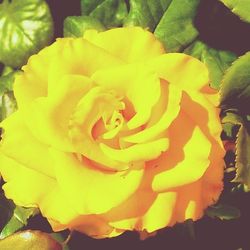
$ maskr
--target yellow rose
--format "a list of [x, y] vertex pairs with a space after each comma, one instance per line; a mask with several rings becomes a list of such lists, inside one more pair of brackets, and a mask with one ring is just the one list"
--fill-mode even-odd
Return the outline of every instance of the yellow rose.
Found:
[[217, 96], [208, 86], [208, 73], [206, 67], [199, 61], [185, 54], [173, 53], [166, 54], [161, 43], [149, 32], [138, 27], [118, 28], [99, 33], [93, 30], [88, 30], [83, 38], [67, 38], [59, 39], [53, 44], [30, 58], [21, 75], [16, 78], [14, 90], [18, 105], [18, 110], [0, 124], [4, 130], [1, 143], [0, 164], [0, 171], [6, 183], [3, 187], [8, 198], [13, 199], [16, 204], [27, 207], [39, 207], [43, 216], [47, 217], [55, 231], [67, 228], [80, 231], [97, 238], [117, 236], [127, 230], [134, 230], [151, 232], [190, 218], [196, 220], [202, 216], [205, 209], [216, 201], [222, 189], [223, 163], [224, 150], [220, 141], [221, 127], [215, 103]]

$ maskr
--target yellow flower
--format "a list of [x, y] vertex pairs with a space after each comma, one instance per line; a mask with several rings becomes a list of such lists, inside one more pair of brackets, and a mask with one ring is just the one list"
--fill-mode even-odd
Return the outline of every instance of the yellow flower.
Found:
[[23, 73], [16, 78], [14, 90], [18, 105], [18, 110], [0, 124], [4, 130], [0, 151], [0, 171], [6, 183], [3, 187], [8, 198], [13, 199], [16, 204], [27, 207], [39, 207], [43, 216], [47, 217], [55, 231], [67, 228], [80, 231], [97, 238], [117, 236], [126, 230], [134, 230], [151, 232], [190, 218], [196, 220], [202, 216], [205, 209], [216, 201], [222, 189], [223, 161], [224, 152], [220, 139], [221, 128], [215, 103], [217, 96], [208, 86], [208, 73], [206, 68], [200, 61], [184, 54], [174, 53], [166, 54], [161, 43], [149, 32], [138, 27], [118, 28], [99, 33], [93, 30], [88, 30], [83, 38], [67, 38], [59, 39], [53, 44], [30, 58], [27, 65], [23, 67]]

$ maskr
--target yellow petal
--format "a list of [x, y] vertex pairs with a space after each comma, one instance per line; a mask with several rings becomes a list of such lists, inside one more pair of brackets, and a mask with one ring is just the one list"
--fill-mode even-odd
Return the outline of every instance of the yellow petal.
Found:
[[73, 151], [73, 147], [68, 134], [68, 129], [70, 117], [75, 107], [84, 93], [91, 87], [91, 82], [89, 78], [83, 76], [77, 75], [65, 75], [59, 79], [60, 84], [51, 87], [48, 98], [38, 98], [30, 103], [30, 105], [26, 107], [22, 110], [22, 114], [26, 120], [27, 125], [37, 139], [47, 145], [51, 145], [66, 151]]
[[55, 43], [44, 49], [36, 55], [33, 56], [29, 59], [28, 64], [23, 67], [24, 73], [17, 77], [14, 86], [14, 92], [19, 107], [23, 107], [36, 98], [46, 96], [48, 89], [48, 81], [56, 86], [62, 75], [67, 74], [77, 74], [89, 76], [93, 74], [96, 70], [112, 66], [121, 64], [122, 62], [102, 49], [91, 44], [86, 40], [82, 38], [74, 39], [68, 38], [57, 39]]
[[154, 178], [152, 185], [153, 190], [157, 192], [163, 192], [171, 188], [172, 188], [188, 184], [196, 181], [202, 177], [208, 167], [210, 162], [209, 158], [211, 147], [210, 143], [198, 127], [193, 130], [192, 136], [186, 144], [183, 149], [184, 153], [184, 159], [175, 165], [175, 167], [165, 171], [158, 173]]
[[205, 87], [209, 83], [208, 71], [206, 67], [203, 63], [196, 59], [190, 56], [184, 54], [178, 53], [169, 53], [160, 56], [151, 60], [148, 64], [150, 68], [157, 72], [159, 77], [167, 80], [170, 84], [174, 84], [180, 88], [180, 89], [185, 90], [189, 93], [191, 91], [198, 91]]
[[177, 195], [176, 192], [167, 192], [165, 193], [159, 193], [157, 197], [150, 208], [148, 210], [145, 215], [141, 218], [142, 222], [141, 230], [146, 229], [149, 233], [167, 226], [170, 222], [172, 218], [172, 216], [175, 212], [175, 207]]
[[155, 201], [157, 194], [148, 190], [144, 190], [143, 188], [139, 187], [137, 191], [124, 202], [118, 206], [109, 211], [103, 215], [102, 215], [108, 222], [109, 220], [109, 224], [118, 229], [127, 230], [138, 230], [138, 231], [142, 230], [142, 226], [140, 218], [145, 214]]
[[74, 74], [88, 76], [88, 77], [98, 70], [108, 68], [122, 64], [124, 63], [119, 59], [111, 55], [103, 49], [94, 45], [90, 43], [85, 39], [82, 38], [68, 39], [63, 38], [56, 41], [63, 44], [63, 48], [58, 55], [50, 59], [51, 61], [51, 66], [48, 75], [50, 84], [54, 84], [57, 85], [57, 81], [61, 78], [59, 77], [65, 74]]
[[102, 151], [109, 157], [114, 160], [123, 162], [128, 163], [130, 163], [140, 161], [148, 161], [157, 158], [161, 153], [166, 151], [169, 143], [167, 138], [162, 138], [155, 141], [150, 142], [142, 144], [137, 144], [129, 147], [125, 149], [115, 149], [108, 146], [102, 143], [100, 145]]
[[[112, 237], [118, 236], [124, 232], [124, 230], [118, 230], [109, 225], [108, 222], [103, 219], [102, 216], [96, 215], [82, 215], [84, 216], [79, 216], [71, 222], [68, 226], [71, 230], [75, 230], [83, 233], [93, 238], [99, 239], [103, 238]], [[58, 225], [54, 223], [53, 227], [58, 229]]]
[[135, 111], [135, 115], [128, 121], [127, 125], [129, 129], [133, 129], [142, 125], [146, 123], [150, 119], [152, 107], [156, 104], [160, 97], [160, 81], [156, 74], [149, 69], [143, 64], [128, 64], [110, 69], [97, 71], [92, 77], [93, 81], [98, 85], [104, 88], [108, 89], [112, 89], [117, 92], [118, 95], [128, 98], [132, 105]]
[[58, 187], [55, 179], [31, 169], [24, 166], [0, 153], [0, 170], [3, 177], [6, 182], [3, 186], [3, 190], [5, 191], [6, 197], [13, 200], [17, 205], [27, 207], [39, 207], [42, 213], [45, 217], [52, 218], [57, 221], [63, 224], [67, 224], [77, 215], [69, 201], [66, 200], [64, 195]]
[[220, 136], [222, 129], [222, 125], [221, 125], [219, 116], [220, 110], [210, 103], [206, 97], [202, 94], [196, 93], [197, 94], [192, 93], [194, 94], [189, 94], [189, 96], [185, 95], [183, 99], [183, 109], [189, 116], [194, 122], [200, 126], [204, 134], [212, 141], [216, 140], [221, 146], [222, 149], [222, 144], [222, 140], [221, 142]]
[[102, 87], [94, 87], [84, 96], [78, 104], [76, 109], [71, 118], [69, 130], [70, 137], [74, 146], [75, 151], [83, 155], [89, 159], [96, 162], [100, 164], [105, 168], [111, 170], [122, 170], [128, 168], [127, 164], [125, 164], [119, 161], [115, 161], [105, 155], [101, 149], [99, 143], [95, 141], [92, 135], [92, 131], [94, 126], [101, 117], [106, 109], [114, 108], [115, 106], [119, 106], [119, 102], [109, 93], [103, 91]]
[[173, 222], [182, 222], [188, 219], [196, 220], [200, 218], [202, 215], [204, 211], [203, 211], [207, 206], [207, 204], [204, 204], [201, 198], [204, 192], [205, 194], [207, 190], [203, 189], [202, 188], [202, 179], [201, 179], [197, 181], [181, 187], [177, 189], [178, 196], [175, 209], [175, 214]]
[[121, 28], [117, 28], [102, 32], [99, 33], [94, 30], [89, 30], [85, 32], [84, 37], [86, 39], [98, 46], [106, 50], [113, 55], [129, 63], [133, 62], [149, 60], [149, 59], [165, 53], [163, 46], [155, 37], [152, 33], [145, 30], [139, 27], [125, 27]]
[[112, 208], [117, 206], [124, 201], [131, 195], [133, 194], [139, 185], [143, 174], [143, 170], [134, 170], [121, 172], [101, 171], [90, 166], [84, 160], [81, 162], [73, 155], [54, 150], [51, 150], [55, 160], [55, 165], [57, 177], [60, 186], [79, 214], [85, 215], [90, 214], [98, 214], [106, 212]]
[[29, 110], [27, 106], [22, 112], [23, 117], [24, 116], [26, 124], [29, 128], [29, 129], [36, 138], [47, 146], [53, 146], [62, 150], [73, 152], [74, 148], [69, 138], [64, 129], [65, 124], [61, 127], [57, 125], [55, 113], [50, 104], [47, 97], [41, 97], [29, 104]]
[[48, 95], [47, 94], [48, 80], [48, 73], [51, 66], [51, 60], [53, 57], [57, 57], [59, 53], [63, 50], [63, 43], [57, 42], [47, 47], [42, 50], [37, 54], [30, 57], [27, 64], [21, 68], [24, 72], [17, 76], [15, 80], [14, 87], [14, 91], [17, 102], [19, 108], [24, 106], [28, 104], [36, 98]]
[[28, 129], [23, 120], [22, 114], [18, 111], [10, 116], [1, 123], [2, 128], [4, 129], [3, 138], [1, 142], [1, 151], [7, 156], [14, 159], [20, 163], [33, 169], [34, 170], [51, 177], [55, 177], [54, 176], [53, 162], [49, 154], [48, 147], [36, 139]]
[[169, 88], [168, 102], [166, 110], [164, 110], [164, 112], [161, 117], [160, 120], [150, 127], [146, 127], [144, 130], [129, 136], [121, 138], [125, 141], [133, 143], [140, 143], [147, 142], [153, 139], [158, 135], [165, 131], [176, 117], [178, 115], [180, 108], [180, 103], [182, 94], [180, 90], [170, 83], [168, 86]]

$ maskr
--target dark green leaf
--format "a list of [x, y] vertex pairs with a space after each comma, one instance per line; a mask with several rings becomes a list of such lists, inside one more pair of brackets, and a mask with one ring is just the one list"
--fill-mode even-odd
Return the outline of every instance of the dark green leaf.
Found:
[[236, 193], [237, 192], [242, 192], [240, 193], [244, 192], [245, 193], [250, 192], [250, 190], [247, 186], [247, 185], [244, 184], [240, 184], [236, 186], [237, 187], [232, 188], [232, 192]]
[[130, 5], [130, 10], [128, 15], [126, 19], [125, 18], [124, 26], [140, 26], [144, 28], [149, 28], [153, 32], [156, 26], [159, 22], [166, 9], [167, 9], [172, 0], [154, 0], [156, 1], [150, 0], [131, 0], [129, 1]]
[[81, 1], [82, 11], [82, 15], [88, 15], [94, 18], [99, 20], [102, 24], [108, 28], [122, 26], [124, 18], [127, 16], [127, 6], [125, 0], [97, 0], [91, 1], [87, 0], [83, 0]]
[[203, 62], [207, 67], [209, 71], [210, 79], [211, 80], [210, 85], [212, 88], [219, 89], [221, 82], [223, 76], [228, 67], [229, 67], [236, 58], [236, 55], [231, 52], [227, 51], [217, 50], [210, 47], [201, 41], [197, 40], [184, 51], [184, 52], [197, 58]]
[[0, 239], [2, 239], [12, 234], [27, 224], [27, 221], [29, 217], [35, 214], [38, 210], [34, 208], [24, 208], [19, 206], [15, 206], [15, 204], [10, 200], [5, 197], [3, 193], [0, 193]]
[[14, 250], [12, 249], [19, 250], [62, 250], [62, 245], [51, 237], [49, 234], [38, 231], [26, 230], [28, 231], [24, 231], [17, 233], [16, 233], [0, 241], [0, 249], [9, 250]]
[[159, 40], [163, 42], [167, 51], [170, 52], [177, 52], [182, 50], [194, 40], [198, 36], [198, 32], [193, 23], [197, 10], [200, 0], [182, 0], [184, 1], [177, 0], [173, 0], [165, 12], [159, 23], [156, 28], [154, 33]]
[[87, 29], [94, 29], [100, 31], [106, 30], [105, 29], [105, 28], [101, 23], [101, 22], [96, 19], [92, 17], [86, 16], [70, 16], [66, 18], [64, 22], [64, 37], [82, 37], [84, 33]]
[[4, 193], [1, 192], [0, 195], [0, 231], [2, 230], [7, 223], [11, 218], [12, 217], [15, 206], [13, 202], [5, 197]]
[[99, 5], [106, 0], [81, 0], [81, 9], [82, 15], [88, 15]]
[[232, 12], [240, 17], [243, 21], [250, 22], [250, 14], [249, 16], [250, 10], [250, 1], [248, 0], [220, 0], [222, 3], [230, 9], [231, 9]]
[[209, 207], [206, 211], [206, 213], [209, 217], [214, 218], [218, 218], [222, 220], [227, 220], [236, 219], [240, 217], [240, 211], [238, 208], [223, 204], [217, 204], [219, 205]]
[[227, 70], [222, 81], [221, 89], [220, 94], [221, 92], [221, 107], [224, 109], [234, 108], [240, 110], [241, 113], [249, 114], [250, 112], [249, 110], [250, 102], [250, 51], [235, 61], [231, 67]]
[[1, 97], [2, 100], [0, 101], [3, 103], [0, 103], [0, 119], [2, 120], [9, 116], [11, 114], [15, 111], [16, 111], [17, 107], [16, 101], [14, 96], [13, 92], [9, 91], [11, 92], [5, 92]]
[[244, 125], [242, 125], [239, 130], [237, 137], [236, 144], [236, 176], [234, 180], [232, 181], [237, 182], [239, 182], [243, 184], [247, 185], [248, 188], [250, 188], [250, 136], [249, 132]]
[[65, 243], [65, 238], [63, 237], [61, 233], [53, 233], [49, 235], [54, 238], [52, 239], [54, 239], [60, 243], [61, 243], [63, 248], [62, 250], [70, 250], [69, 246], [67, 244], [68, 240], [71, 240], [67, 238]]
[[0, 77], [0, 95], [7, 91], [12, 91], [13, 85], [15, 78], [16, 75], [19, 74], [20, 71], [12, 71], [8, 73], [7, 72], [8, 69], [5, 69], [3, 72], [3, 76]]
[[13, 71], [8, 74], [1, 77], [0, 78], [0, 122], [16, 110], [17, 107], [15, 98], [12, 91], [12, 88], [16, 74], [19, 74], [19, 71]]
[[231, 123], [229, 124], [238, 125], [242, 125], [243, 121], [242, 117], [238, 114], [237, 115], [237, 110], [228, 110], [224, 112], [222, 119], [222, 124]]
[[53, 27], [52, 18], [48, 6], [44, 0], [11, 0], [13, 1], [4, 0], [2, 4], [0, 4], [0, 39], [1, 43], [0, 52], [0, 61], [9, 66], [17, 68], [25, 64], [30, 56], [38, 51], [49, 43], [53, 36]]
[[3, 67], [3, 69], [1, 73], [2, 76], [4, 76], [12, 72], [13, 71], [15, 71], [10, 67], [7, 66]]
[[247, 117], [242, 117], [239, 115], [231, 112], [227, 112], [225, 116], [221, 119], [223, 124], [232, 123], [230, 124], [236, 125], [240, 127], [237, 135], [236, 144], [236, 165], [235, 163], [236, 170], [236, 176], [233, 181], [234, 182], [239, 182], [244, 185], [246, 185], [249, 189], [250, 187], [250, 140], [249, 125], [249, 121], [245, 118]]
[[9, 221], [8, 222], [2, 230], [0, 234], [0, 239], [2, 239], [12, 234], [26, 225], [27, 225], [27, 220], [32, 216], [36, 214], [38, 210], [35, 208], [25, 208], [17, 206], [16, 206], [13, 212], [13, 214]]

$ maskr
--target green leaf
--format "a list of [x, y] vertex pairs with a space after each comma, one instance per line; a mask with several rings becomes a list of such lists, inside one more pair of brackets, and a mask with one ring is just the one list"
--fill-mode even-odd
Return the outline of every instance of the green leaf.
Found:
[[81, 0], [82, 11], [82, 15], [89, 15], [89, 16], [99, 20], [102, 24], [108, 28], [122, 26], [124, 18], [127, 16], [127, 6], [125, 0], [106, 0], [102, 1], [102, 0], [97, 1], [97, 0], [92, 1], [88, 0]]
[[228, 68], [236, 58], [236, 55], [231, 52], [227, 51], [217, 50], [210, 47], [201, 41], [197, 40], [199, 41], [196, 41], [187, 48], [187, 49], [183, 52], [195, 57], [203, 62], [207, 67], [209, 71], [210, 79], [211, 80], [210, 85], [212, 88], [219, 89], [223, 75]]
[[1, 192], [0, 195], [0, 232], [12, 217], [15, 206], [13, 202], [10, 200], [8, 200], [5, 196], [3, 192]]
[[26, 225], [29, 218], [34, 215], [37, 214], [38, 210], [35, 208], [25, 208], [18, 206], [16, 206], [13, 212], [13, 214], [9, 221], [8, 222], [2, 230], [0, 234], [0, 239], [2, 239], [12, 234]]
[[247, 185], [248, 188], [250, 188], [250, 136], [249, 132], [244, 124], [240, 127], [237, 137], [236, 144], [236, 176], [233, 181], [234, 182], [239, 182], [243, 184]]
[[236, 175], [232, 182], [239, 182], [244, 185], [246, 185], [249, 190], [250, 186], [250, 129], [249, 122], [246, 117], [233, 113], [229, 111], [230, 112], [226, 112], [226, 114], [222, 119], [222, 124], [231, 123], [231, 124], [239, 126], [239, 130], [237, 135], [236, 144], [236, 165], [235, 163], [236, 171]]
[[16, 111], [17, 107], [16, 101], [14, 95], [12, 91], [8, 91], [10, 92], [6, 92], [1, 96], [0, 111], [0, 119], [2, 120], [9, 116], [11, 114]]
[[248, 22], [250, 23], [250, 14], [249, 16], [250, 10], [250, 1], [248, 0], [220, 0], [223, 4], [229, 8], [232, 12], [240, 17], [243, 21]]
[[219, 205], [209, 207], [206, 211], [206, 215], [207, 215], [212, 218], [218, 218], [222, 220], [227, 220], [236, 219], [240, 217], [240, 211], [238, 208], [231, 206], [223, 204], [217, 204]]
[[1, 192], [0, 195], [0, 239], [2, 239], [12, 234], [27, 224], [27, 219], [36, 214], [39, 211], [35, 208], [24, 208], [19, 206], [15, 206], [15, 204], [10, 200], [5, 197], [3, 192]]
[[129, 1], [130, 5], [130, 10], [128, 15], [124, 22], [124, 26], [140, 26], [144, 28], [149, 28], [153, 32], [156, 26], [159, 22], [164, 13], [172, 1], [173, 0], [131, 0]]
[[156, 28], [154, 33], [157, 38], [162, 41], [168, 53], [169, 52], [177, 52], [182, 50], [194, 40], [198, 36], [198, 32], [193, 23], [197, 10], [200, 0], [182, 0], [184, 1], [177, 0], [173, 0], [165, 12], [159, 23]]
[[64, 21], [64, 37], [82, 37], [84, 33], [87, 29], [94, 29], [100, 31], [106, 30], [105, 29], [105, 28], [101, 23], [100, 21], [92, 17], [86, 16], [68, 16]]
[[7, 69], [5, 68], [3, 72], [3, 74], [0, 78], [0, 95], [4, 92], [8, 91], [12, 91], [13, 85], [15, 78], [16, 75], [20, 73], [20, 71], [9, 71], [11, 72], [7, 73], [10, 69]]
[[65, 241], [65, 239], [62, 235], [61, 233], [51, 233], [51, 235], [50, 233], [51, 237], [60, 243], [61, 243], [61, 244], [63, 248], [62, 250], [70, 250], [69, 245], [68, 247], [67, 242], [71, 239], [66, 239]]
[[99, 5], [106, 0], [81, 0], [81, 9], [82, 15], [88, 15]]
[[24, 231], [17, 233], [16, 233], [0, 241], [0, 249], [9, 250], [29, 250], [27, 249], [34, 250], [62, 250], [62, 245], [51, 237], [49, 234], [38, 231], [26, 230], [28, 231]]
[[1, 77], [0, 78], [0, 121], [2, 121], [4, 119], [16, 110], [17, 106], [16, 102], [12, 89], [15, 77], [21, 71], [13, 71], [8, 74]]
[[4, 0], [2, 4], [0, 4], [0, 39], [1, 43], [0, 52], [0, 61], [9, 66], [17, 68], [25, 64], [30, 56], [38, 51], [45, 46], [49, 44], [53, 36], [53, 24], [51, 15], [48, 6], [44, 0], [11, 0], [13, 1]]
[[223, 78], [220, 92], [221, 96], [221, 102], [220, 106], [224, 109], [237, 109], [244, 113], [248, 114], [250, 113], [248, 108], [250, 105], [250, 52], [249, 52], [237, 59], [227, 71]]
[[4, 67], [3, 68], [3, 69], [1, 73], [2, 76], [8, 75], [10, 73], [14, 71], [13, 68], [9, 67], [10, 66], [6, 66]]

